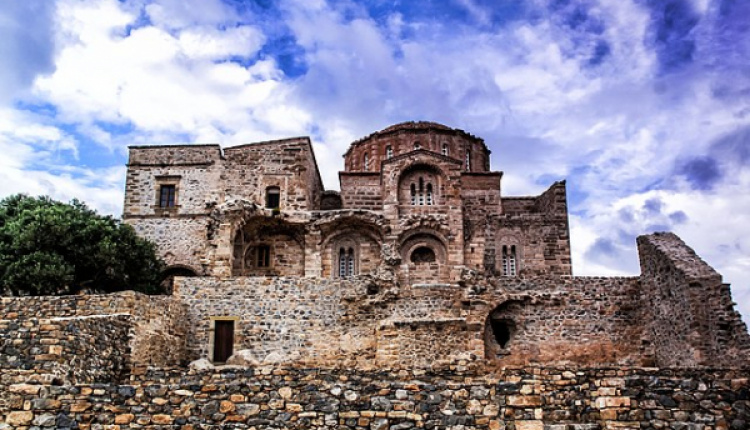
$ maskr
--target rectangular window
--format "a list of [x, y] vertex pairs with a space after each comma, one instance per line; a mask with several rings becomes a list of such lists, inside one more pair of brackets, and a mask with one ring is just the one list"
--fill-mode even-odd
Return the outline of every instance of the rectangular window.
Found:
[[214, 362], [223, 363], [233, 354], [234, 334], [234, 321], [230, 320], [216, 320], [214, 327], [214, 343], [213, 360]]
[[160, 189], [160, 193], [159, 206], [162, 208], [171, 208], [175, 207], [176, 185], [161, 185]]
[[266, 245], [262, 245], [257, 247], [257, 252], [256, 267], [263, 268], [270, 267], [270, 246]]
[[280, 187], [268, 187], [266, 193], [266, 207], [273, 209], [280, 207]]
[[392, 158], [393, 154], [393, 151], [391, 146], [387, 146], [386, 149], [386, 159], [388, 159]]

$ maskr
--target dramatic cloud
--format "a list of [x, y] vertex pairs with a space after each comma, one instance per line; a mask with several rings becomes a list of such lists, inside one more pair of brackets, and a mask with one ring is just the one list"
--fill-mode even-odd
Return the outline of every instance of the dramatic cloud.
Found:
[[673, 230], [726, 276], [745, 315], [750, 315], [750, 170], [750, 75], [747, 71], [750, 54], [750, 3], [738, 1], [530, 0], [521, 3], [466, 0], [411, 2], [334, 0], [261, 2], [236, 0], [42, 0], [14, 2], [0, 12], [0, 135], [0, 193], [45, 193], [65, 200], [76, 196], [109, 213], [120, 213], [127, 145], [197, 142], [230, 145], [298, 135], [311, 135], [326, 187], [336, 189], [342, 154], [352, 141], [375, 130], [404, 120], [433, 120], [485, 137], [492, 152], [493, 168], [505, 171], [503, 189], [506, 195], [539, 194], [554, 181], [567, 178], [575, 274], [635, 274], [639, 271], [634, 237], [656, 230]]

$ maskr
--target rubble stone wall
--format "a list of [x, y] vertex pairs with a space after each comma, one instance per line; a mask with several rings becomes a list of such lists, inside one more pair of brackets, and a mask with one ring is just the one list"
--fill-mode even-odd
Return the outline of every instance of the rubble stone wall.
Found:
[[643, 320], [654, 346], [657, 362], [663, 366], [687, 366], [723, 364], [729, 366], [747, 363], [750, 352], [750, 337], [739, 313], [735, 310], [729, 286], [722, 283], [721, 275], [702, 260], [678, 237], [670, 232], [638, 237], [638, 243], [643, 285]]
[[[151, 296], [130, 292], [102, 295], [7, 297], [0, 298], [0, 335], [18, 337], [17, 345], [24, 343], [38, 341], [38, 336], [28, 337], [24, 324], [43, 328], [48, 325], [37, 322], [58, 319], [68, 319], [74, 322], [80, 320], [98, 329], [97, 321], [105, 321], [108, 317], [128, 318], [131, 336], [124, 338], [120, 336], [102, 338], [112, 342], [107, 348], [117, 349], [127, 351], [128, 359], [134, 366], [174, 366], [180, 364], [184, 358], [184, 341], [185, 335], [184, 316], [184, 305], [169, 296]], [[65, 359], [82, 360], [85, 358], [76, 358], [77, 353], [71, 352]], [[55, 333], [62, 333], [59, 328], [49, 327]], [[30, 350], [35, 345], [29, 344], [22, 347]], [[77, 360], [77, 366], [86, 366], [83, 362]], [[105, 323], [101, 322], [101, 327], [106, 327]], [[19, 331], [23, 334], [14, 334]]]
[[[653, 360], [644, 341], [643, 325], [640, 319], [640, 286], [638, 277], [605, 278], [599, 277], [576, 277], [566, 279], [544, 278], [520, 281], [511, 279], [499, 284], [494, 290], [478, 295], [469, 322], [484, 327], [485, 358], [502, 364], [535, 365], [573, 363], [592, 366], [598, 363], [607, 363], [623, 365], [652, 365]], [[506, 322], [509, 327], [510, 335], [505, 347], [500, 349], [493, 335], [491, 324], [492, 319]]]
[[[640, 287], [639, 278], [578, 278], [494, 279], [492, 287], [478, 293], [452, 284], [390, 287], [366, 276], [346, 279], [238, 277], [220, 280], [213, 278], [177, 278], [176, 299], [185, 304], [187, 315], [187, 359], [211, 358], [212, 318], [236, 318], [235, 350], [250, 350], [258, 362], [273, 353], [280, 361], [304, 362], [310, 365], [336, 365], [344, 363], [365, 368], [377, 362], [405, 368], [447, 362], [471, 353], [478, 359], [505, 365], [562, 364], [592, 365], [596, 364], [643, 365], [655, 364], [639, 311]], [[513, 330], [508, 347], [496, 352], [493, 334], [487, 323], [492, 316], [512, 322]]]
[[115, 314], [111, 315], [100, 315], [46, 318], [30, 318], [19, 320], [0, 320], [0, 380], [5, 382], [34, 380], [47, 383], [85, 383], [118, 381], [129, 374], [130, 342], [132, 319], [129, 314]]
[[156, 217], [141, 219], [130, 219], [125, 222], [132, 225], [139, 236], [148, 238], [157, 245], [157, 249], [161, 250], [160, 254], [168, 266], [180, 265], [189, 267], [199, 275], [204, 274], [204, 265], [207, 254], [206, 240], [207, 236], [208, 217], [198, 216], [194, 217], [164, 218]]
[[0, 423], [0, 428], [159, 429], [176, 428], [269, 429], [309, 429], [406, 430], [412, 428], [470, 430], [636, 430], [676, 429], [693, 430], [743, 430], [750, 426], [750, 387], [746, 374], [731, 371], [709, 370], [698, 372], [681, 370], [619, 369], [511, 368], [495, 372], [454, 369], [439, 372], [411, 371], [392, 372], [388, 371], [366, 372], [338, 369], [255, 368], [251, 369], [231, 369], [202, 373], [156, 371], [134, 376], [124, 385], [107, 384], [50, 386], [27, 384], [0, 384]]

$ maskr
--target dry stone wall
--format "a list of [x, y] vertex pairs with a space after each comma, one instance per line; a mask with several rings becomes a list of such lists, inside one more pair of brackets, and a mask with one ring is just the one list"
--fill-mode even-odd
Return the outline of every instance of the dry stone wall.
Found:
[[628, 368], [620, 369], [511, 368], [495, 372], [484, 369], [462, 369], [458, 366], [437, 372], [415, 370], [397, 372], [278, 368], [231, 369], [187, 374], [181, 371], [153, 371], [133, 376], [123, 385], [112, 384], [51, 386], [28, 384], [2, 384], [0, 391], [0, 429], [32, 429], [47, 428], [70, 429], [310, 429], [405, 430], [411, 429], [492, 430], [744, 430], [750, 426], [750, 387], [746, 374], [729, 371], [694, 371]]
[[[169, 296], [151, 296], [130, 292], [103, 295], [10, 297], [0, 298], [0, 333], [7, 338], [16, 349], [31, 350], [39, 340], [39, 335], [31, 336], [25, 326], [42, 328], [53, 339], [59, 336], [61, 340], [70, 334], [56, 324], [46, 324], [41, 321], [69, 321], [63, 327], [73, 327], [69, 331], [77, 332], [76, 324], [83, 324], [83, 328], [91, 327], [93, 338], [112, 343], [106, 348], [121, 349], [132, 365], [139, 366], [172, 366], [180, 364], [184, 359], [184, 305]], [[120, 328], [127, 321], [128, 330], [120, 330], [128, 336], [107, 337], [106, 329], [108, 318], [114, 318]], [[84, 357], [77, 357], [78, 353], [70, 352], [64, 355], [64, 360], [72, 360], [78, 366], [84, 366]]]
[[31, 318], [18, 320], [0, 320], [0, 381], [7, 383], [32, 381], [57, 384], [66, 383], [85, 383], [118, 381], [130, 373], [130, 333], [132, 326], [131, 316], [127, 314], [114, 314], [77, 317]]

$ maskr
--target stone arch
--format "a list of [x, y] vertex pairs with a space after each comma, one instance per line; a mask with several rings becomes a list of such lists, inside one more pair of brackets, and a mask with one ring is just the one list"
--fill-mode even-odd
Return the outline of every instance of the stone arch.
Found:
[[305, 247], [304, 236], [304, 226], [290, 223], [274, 217], [255, 216], [246, 220], [236, 229], [233, 240], [233, 257], [232, 276], [304, 276]]
[[197, 277], [199, 272], [190, 266], [182, 264], [175, 264], [169, 266], [162, 271], [160, 285], [167, 294], [172, 294], [174, 291], [174, 277]]
[[426, 248], [433, 251], [435, 258], [434, 263], [443, 264], [447, 263], [447, 241], [440, 233], [432, 230], [422, 229], [416, 229], [404, 234], [399, 242], [399, 247], [402, 261], [406, 263], [411, 263], [412, 254], [419, 249]]
[[353, 217], [344, 217], [320, 226], [323, 237], [321, 244], [321, 252], [322, 276], [336, 278], [341, 277], [341, 250], [343, 249], [348, 259], [351, 250], [353, 260], [351, 272], [346, 271], [347, 276], [365, 274], [372, 272], [377, 268], [381, 260], [381, 252], [383, 237], [379, 227], [364, 219]]
[[433, 164], [422, 162], [417, 162], [403, 169], [399, 177], [397, 191], [399, 205], [425, 206], [438, 205], [443, 204], [445, 185], [445, 174], [439, 167]]
[[399, 250], [402, 262], [401, 267], [405, 282], [412, 285], [417, 284], [425, 284], [446, 283], [450, 282], [447, 262], [448, 256], [446, 241], [437, 232], [423, 229], [419, 229], [406, 235], [400, 243]]

